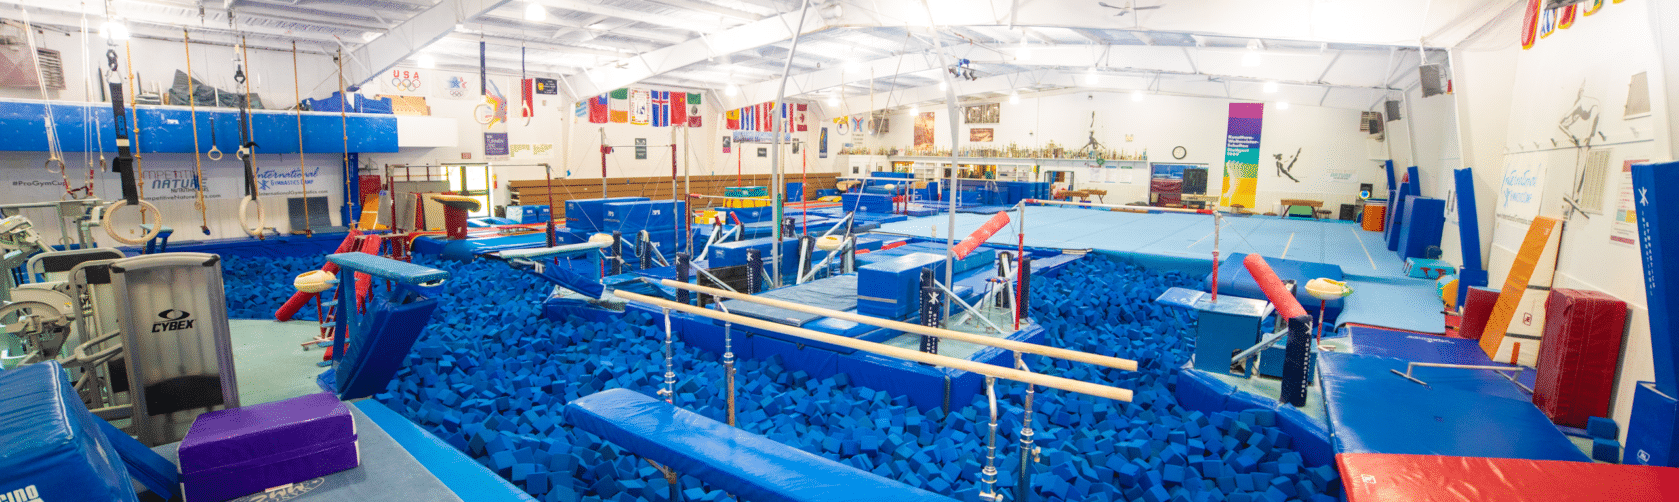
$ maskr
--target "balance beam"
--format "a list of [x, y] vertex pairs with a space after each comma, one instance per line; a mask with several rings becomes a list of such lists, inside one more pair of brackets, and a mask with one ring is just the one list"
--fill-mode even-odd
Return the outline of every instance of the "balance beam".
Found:
[[1009, 368], [962, 359], [932, 354], [784, 325], [768, 321], [717, 311], [624, 291], [613, 291], [613, 295], [631, 301], [639, 302], [662, 308], [822, 342], [904, 360], [966, 371], [983, 375], [1127, 402], [1132, 401], [1133, 391]]
[[738, 300], [789, 310], [828, 317], [911, 333], [990, 346], [1019, 352], [1035, 354], [1130, 371], [1137, 371], [1138, 365], [1136, 361], [1005, 339], [996, 338], [857, 314], [733, 292], [666, 279], [661, 281], [662, 285], [693, 291], [713, 296]]

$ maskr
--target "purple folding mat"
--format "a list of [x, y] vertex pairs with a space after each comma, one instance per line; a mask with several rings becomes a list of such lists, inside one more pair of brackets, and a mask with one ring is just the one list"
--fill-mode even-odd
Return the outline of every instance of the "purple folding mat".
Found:
[[329, 393], [318, 393], [275, 402], [207, 413], [198, 417], [179, 446], [178, 455], [186, 502], [210, 502], [228, 500], [283, 485], [311, 479], [359, 466], [356, 428], [348, 406]]

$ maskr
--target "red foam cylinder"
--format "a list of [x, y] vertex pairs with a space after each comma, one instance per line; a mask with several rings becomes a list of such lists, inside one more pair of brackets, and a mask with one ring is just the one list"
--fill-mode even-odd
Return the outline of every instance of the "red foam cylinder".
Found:
[[953, 249], [956, 259], [963, 259], [976, 248], [1008, 224], [1010, 219], [1006, 212], [999, 211], [961, 242], [956, 245]]
[[1290, 319], [1307, 315], [1305, 311], [1293, 294], [1286, 289], [1280, 279], [1269, 266], [1262, 257], [1256, 254], [1248, 254], [1242, 262], [1260, 288], [1275, 307], [1278, 314], [1286, 319]]

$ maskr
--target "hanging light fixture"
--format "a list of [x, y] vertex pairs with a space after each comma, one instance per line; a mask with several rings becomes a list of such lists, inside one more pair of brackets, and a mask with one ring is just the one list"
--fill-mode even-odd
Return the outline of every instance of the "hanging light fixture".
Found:
[[535, 22], [540, 22], [545, 20], [547, 16], [547, 12], [545, 8], [534, 1], [532, 1], [527, 6], [524, 16], [525, 20]]
[[1278, 101], [1275, 106], [1279, 110], [1287, 110], [1290, 108], [1290, 104], [1286, 101]]
[[1097, 82], [1097, 69], [1094, 67], [1092, 67], [1086, 76], [1085, 80], [1085, 84], [1090, 85], [1095, 85]]
[[110, 20], [103, 23], [100, 28], [100, 35], [107, 40], [118, 41], [128, 40], [130, 36], [129, 32], [125, 25], [114, 20]]
[[1255, 39], [1249, 42], [1247, 46], [1247, 52], [1243, 54], [1241, 61], [1244, 67], [1256, 67], [1261, 65], [1261, 57], [1260, 52], [1263, 48], [1263, 44], [1259, 40]]
[[942, 92], [948, 90], [948, 83], [943, 81], [940, 81], [938, 85], [940, 91]]
[[739, 90], [737, 86], [733, 82], [729, 82], [726, 86], [724, 91], [726, 95], [732, 97], [738, 94]]
[[1263, 85], [1263, 92], [1268, 93], [1273, 93], [1277, 92], [1278, 88], [1278, 83], [1274, 81], [1266, 81]]
[[909, 113], [913, 115], [918, 113], [918, 106], [916, 105], [911, 105], [909, 108]]
[[1011, 92], [1008, 100], [1011, 105], [1019, 103], [1019, 96], [1017, 92]]
[[436, 65], [435, 60], [430, 54], [421, 54], [416, 57], [416, 64], [423, 69], [434, 69]]
[[1132, 101], [1136, 102], [1140, 102], [1144, 100], [1144, 92], [1141, 90], [1133, 90], [1131, 93], [1131, 97]]
[[835, 94], [831, 94], [827, 100], [827, 104], [830, 106], [839, 106], [841, 101], [840, 97], [836, 92]]

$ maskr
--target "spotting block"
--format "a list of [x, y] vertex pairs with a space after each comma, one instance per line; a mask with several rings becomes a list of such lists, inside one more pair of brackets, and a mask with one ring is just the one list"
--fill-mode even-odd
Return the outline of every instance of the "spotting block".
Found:
[[[1232, 356], [1260, 342], [1262, 321], [1271, 313], [1273, 308], [1270, 302], [1221, 294], [1216, 303], [1208, 293], [1181, 288], [1170, 288], [1155, 300], [1159, 303], [1193, 309], [1200, 312], [1197, 327], [1194, 357], [1191, 364], [1194, 368], [1218, 374], [1231, 374]], [[1252, 376], [1253, 365], [1244, 365], [1241, 376]]]

